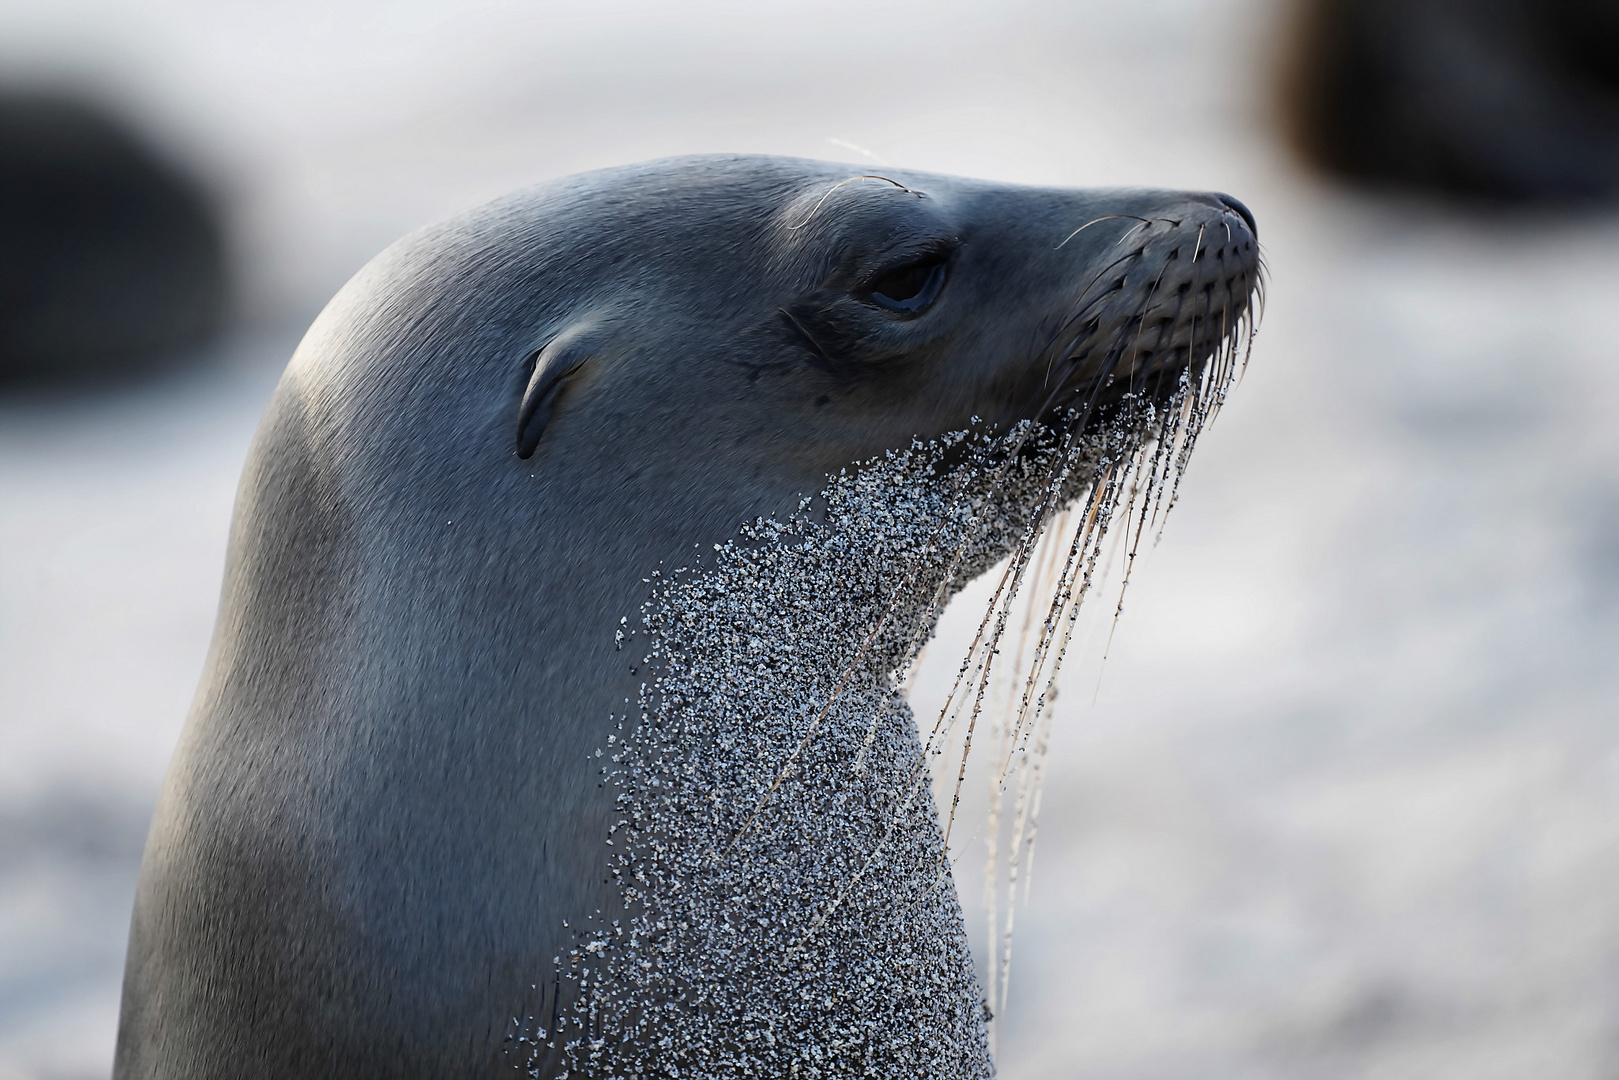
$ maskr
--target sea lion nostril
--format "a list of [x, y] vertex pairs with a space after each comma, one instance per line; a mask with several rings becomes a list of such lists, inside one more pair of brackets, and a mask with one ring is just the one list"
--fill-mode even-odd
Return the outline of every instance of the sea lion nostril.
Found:
[[1223, 205], [1240, 216], [1247, 225], [1251, 233], [1257, 238], [1257, 226], [1253, 214], [1241, 201], [1223, 193], [1216, 196]]

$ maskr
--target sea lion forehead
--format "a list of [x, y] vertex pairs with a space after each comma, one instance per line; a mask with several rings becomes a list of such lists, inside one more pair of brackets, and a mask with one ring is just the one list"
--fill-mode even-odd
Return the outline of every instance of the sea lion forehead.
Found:
[[792, 158], [706, 155], [667, 159], [583, 173], [521, 192], [480, 222], [474, 211], [475, 245], [485, 252], [501, 251], [505, 267], [494, 272], [533, 279], [565, 277], [580, 296], [604, 287], [621, 298], [627, 286], [641, 293], [715, 292], [714, 281], [732, 285], [745, 266], [757, 296], [813, 286], [839, 266], [898, 248], [944, 242], [954, 236], [955, 224], [943, 214], [948, 202], [933, 190], [980, 184], [911, 173], [903, 180], [862, 171], [856, 166]]
[[[927, 189], [951, 185], [950, 178], [917, 176], [904, 180], [837, 163], [761, 156], [680, 158], [651, 164], [645, 172], [624, 177], [651, 215], [651, 225], [663, 221], [689, 238], [685, 250], [722, 248], [741, 241], [756, 255], [762, 250], [802, 257], [804, 253], [854, 242], [863, 245], [918, 231], [948, 231], [941, 219], [941, 200]], [[924, 188], [918, 181], [935, 181]]]
[[850, 172], [847, 166], [767, 156], [702, 155], [669, 158], [575, 174], [529, 188], [467, 217], [474, 244], [486, 252], [498, 252], [508, 272], [565, 276], [582, 290], [600, 284], [618, 293], [630, 281], [654, 292], [706, 279], [728, 280], [739, 264], [766, 271], [776, 225], [784, 210], [810, 191], [822, 191]]

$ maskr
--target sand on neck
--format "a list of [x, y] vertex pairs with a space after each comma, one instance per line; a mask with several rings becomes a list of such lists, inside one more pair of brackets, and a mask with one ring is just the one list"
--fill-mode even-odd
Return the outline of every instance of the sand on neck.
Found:
[[[1109, 523], [1122, 518], [1130, 554], [1167, 513], [1198, 432], [1217, 409], [1237, 369], [1237, 340], [1164, 395], [1126, 394], [1106, 410], [1053, 425], [1026, 422], [1001, 435], [976, 426], [846, 469], [786, 521], [760, 520], [682, 569], [649, 571], [639, 627], [621, 627], [620, 643], [642, 678], [641, 695], [592, 764], [616, 791], [620, 818], [605, 841], [621, 905], [581, 925], [530, 1014], [514, 1022], [507, 1052], [539, 1076], [560, 1065], [571, 1075], [725, 1077], [884, 1074], [991, 1076], [990, 1003], [1004, 1007], [1010, 926], [991, 928], [995, 951], [985, 987], [975, 973], [947, 853], [968, 754], [989, 749], [998, 787], [1011, 800], [1012, 866], [1031, 853], [1050, 700], [1080, 603], [1091, 588]], [[916, 722], [902, 684], [950, 595], [994, 567], [997, 585], [942, 711]], [[931, 779], [960, 760], [950, 804], [936, 807]], [[1020, 595], [1027, 611], [1013, 655], [1000, 650]], [[1008, 687], [999, 717], [986, 719], [995, 678]]]

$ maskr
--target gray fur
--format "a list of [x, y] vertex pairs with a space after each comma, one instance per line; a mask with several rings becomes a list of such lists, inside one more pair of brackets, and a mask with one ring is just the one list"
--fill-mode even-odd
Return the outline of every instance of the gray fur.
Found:
[[[1006, 422], [1041, 401], [1080, 287], [1116, 272], [1129, 281], [1095, 312], [1103, 338], [1185, 282], [1238, 294], [1236, 279], [1188, 271], [1193, 238], [1207, 234], [1251, 273], [1253, 234], [1221, 198], [1158, 191], [1046, 191], [909, 173], [850, 180], [858, 169], [810, 161], [720, 156], [668, 160], [570, 177], [516, 194], [399, 242], [355, 276], [314, 323], [278, 387], [243, 473], [214, 645], [148, 839], [131, 935], [115, 1076], [122, 1078], [467, 1077], [500, 1075], [511, 1012], [572, 941], [566, 926], [613, 902], [604, 843], [614, 803], [589, 760], [638, 691], [629, 652], [615, 651], [614, 629], [646, 598], [645, 576], [767, 514], [785, 515], [843, 466], [983, 418]], [[877, 272], [920, 252], [954, 245], [948, 281], [932, 311], [901, 320], [853, 296]], [[526, 460], [520, 456], [538, 353], [559, 338], [584, 342]], [[1187, 344], [1166, 315], [1160, 358]], [[1105, 350], [1071, 365], [1097, 375]]]

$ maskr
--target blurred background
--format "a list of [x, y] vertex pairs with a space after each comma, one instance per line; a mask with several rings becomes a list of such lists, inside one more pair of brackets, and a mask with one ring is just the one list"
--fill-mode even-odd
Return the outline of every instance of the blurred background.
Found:
[[[399, 235], [531, 181], [685, 151], [759, 151], [1062, 185], [1147, 185], [1227, 190], [1253, 207], [1272, 274], [1267, 316], [1246, 378], [1202, 443], [1163, 541], [1139, 567], [1107, 660], [1100, 635], [1077, 643], [1064, 679], [1029, 907], [1020, 910], [1000, 1074], [1015, 1078], [1607, 1078], [1619, 1077], [1619, 302], [1619, 23], [1608, 0], [1133, 0], [717, 3], [311, 0], [0, 0], [0, 1079], [92, 1077], [110, 1068], [127, 917], [147, 818], [200, 671], [213, 619], [234, 484], [258, 414], [304, 326], [340, 283]], [[933, 657], [945, 673], [976, 601], [969, 593], [949, 612]], [[959, 868], [970, 919], [981, 921], [970, 850]]]

